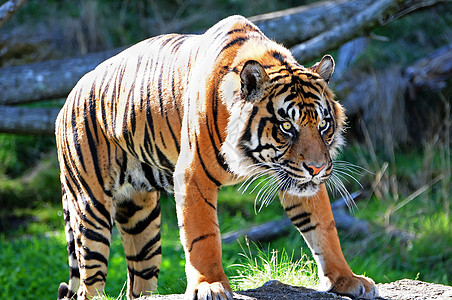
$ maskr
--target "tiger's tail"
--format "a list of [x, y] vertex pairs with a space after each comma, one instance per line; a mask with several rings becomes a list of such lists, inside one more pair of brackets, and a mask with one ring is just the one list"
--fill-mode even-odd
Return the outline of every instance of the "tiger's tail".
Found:
[[65, 225], [65, 231], [67, 243], [67, 247], [70, 271], [69, 284], [62, 282], [60, 283], [58, 291], [58, 300], [69, 299], [73, 299], [77, 292], [79, 286], [80, 280], [80, 275], [78, 261], [76, 256], [73, 229], [71, 226], [70, 214], [69, 212], [67, 195], [66, 195], [64, 187], [62, 187], [63, 197], [63, 209]]

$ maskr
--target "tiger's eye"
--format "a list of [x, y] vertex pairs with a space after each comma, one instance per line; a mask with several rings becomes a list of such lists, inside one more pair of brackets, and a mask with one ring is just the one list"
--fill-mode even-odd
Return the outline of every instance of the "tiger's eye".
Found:
[[326, 126], [326, 120], [324, 119], [322, 119], [319, 124], [319, 127], [322, 128]]
[[292, 128], [292, 124], [289, 122], [284, 122], [282, 125], [283, 129], [287, 131], [291, 129]]

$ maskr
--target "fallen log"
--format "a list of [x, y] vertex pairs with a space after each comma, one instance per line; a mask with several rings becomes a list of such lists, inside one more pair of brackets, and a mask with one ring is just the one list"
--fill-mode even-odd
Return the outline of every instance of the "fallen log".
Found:
[[101, 62], [120, 52], [124, 48], [120, 48], [75, 58], [55, 60], [19, 66], [0, 68], [0, 105], [11, 105], [28, 102], [32, 102], [46, 99], [65, 98], [81, 77], [88, 72], [92, 70]]
[[[402, 76], [406, 78], [410, 82], [410, 86], [415, 89], [422, 89], [424, 88], [432, 90], [442, 90], [446, 85], [446, 81], [452, 77], [452, 44], [449, 44], [434, 51], [424, 58], [419, 60], [402, 70]], [[412, 98], [416, 98], [413, 95]]]
[[[431, 92], [429, 109], [434, 109], [434, 93], [446, 87], [448, 81], [452, 76], [452, 45], [446, 45], [404, 68], [398, 66], [392, 67], [384, 71], [371, 74], [357, 72], [352, 70], [345, 74], [337, 81], [332, 82], [334, 91], [341, 96], [340, 102], [346, 109], [348, 117], [362, 119], [367, 131], [372, 132], [372, 143], [381, 144], [388, 147], [394, 143], [404, 143], [410, 140], [419, 140], [427, 128], [440, 127], [441, 123], [433, 125], [434, 119], [428, 119], [429, 115], [425, 110], [425, 106], [412, 104], [416, 101], [424, 101], [424, 99], [417, 100], [418, 95], [422, 95], [420, 91]], [[437, 106], [436, 109], [438, 113], [444, 108]], [[405, 113], [409, 114], [410, 118], [405, 118]], [[423, 111], [416, 111], [418, 106]], [[439, 97], [436, 102], [440, 102]]]
[[19, 107], [1, 106], [0, 104], [0, 132], [20, 134], [39, 134], [54, 135], [54, 124], [59, 111], [59, 109], [51, 108], [27, 108]]

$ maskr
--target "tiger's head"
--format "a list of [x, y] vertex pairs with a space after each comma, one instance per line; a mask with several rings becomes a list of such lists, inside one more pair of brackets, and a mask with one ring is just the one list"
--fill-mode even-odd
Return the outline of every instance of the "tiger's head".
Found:
[[229, 110], [231, 114], [227, 128], [227, 137], [222, 149], [231, 171], [239, 176], [245, 177], [267, 175], [273, 175], [277, 188], [281, 191], [300, 196], [312, 196], [318, 191], [318, 186], [329, 178], [333, 170], [333, 160], [343, 142], [342, 136], [345, 118], [342, 106], [333, 99], [334, 95], [327, 85], [334, 70], [334, 59], [327, 54], [320, 61], [310, 68], [305, 68], [297, 64], [287, 64], [278, 68], [266, 66], [254, 60], [245, 61], [239, 74], [240, 89], [237, 82]]

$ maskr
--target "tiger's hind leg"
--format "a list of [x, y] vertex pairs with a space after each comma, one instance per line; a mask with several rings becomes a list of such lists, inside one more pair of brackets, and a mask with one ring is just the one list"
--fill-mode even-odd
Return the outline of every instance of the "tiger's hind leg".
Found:
[[80, 281], [80, 275], [77, 258], [75, 251], [75, 244], [73, 232], [71, 225], [69, 212], [67, 195], [63, 187], [63, 210], [65, 226], [65, 232], [67, 243], [68, 258], [68, 262], [70, 270], [69, 279], [69, 284], [62, 282], [59, 287], [58, 292], [58, 299], [70, 299], [76, 294], [79, 287]]
[[111, 197], [104, 196], [103, 201], [92, 197], [86, 204], [82, 201], [88, 197], [81, 196], [77, 204], [85, 206], [85, 212], [81, 214], [76, 214], [75, 221], [71, 221], [74, 232], [76, 254], [78, 260], [81, 280], [77, 295], [79, 300], [85, 299], [89, 299], [94, 296], [103, 295], [106, 282], [111, 237], [112, 223], [111, 216], [112, 212]]
[[[59, 297], [63, 299], [77, 299], [82, 300], [103, 294], [106, 280], [112, 225], [111, 215], [112, 209], [112, 200], [111, 196], [107, 195], [94, 184], [88, 186], [85, 180], [81, 179], [80, 185], [67, 185], [66, 193], [63, 197], [63, 203], [65, 212], [66, 230], [68, 248], [70, 271], [70, 277], [69, 286], [63, 283], [59, 288]], [[70, 178], [67, 178], [68, 183], [77, 180], [74, 175]], [[65, 179], [63, 182], [67, 183]], [[75, 291], [77, 296], [74, 295]]]
[[128, 276], [127, 299], [134, 299], [144, 295], [148, 295], [157, 290], [157, 281], [160, 267], [161, 259], [160, 220], [160, 210], [159, 191], [154, 191], [148, 192], [140, 191], [133, 193], [131, 199], [120, 201], [116, 201], [116, 220], [120, 233], [127, 261]]

